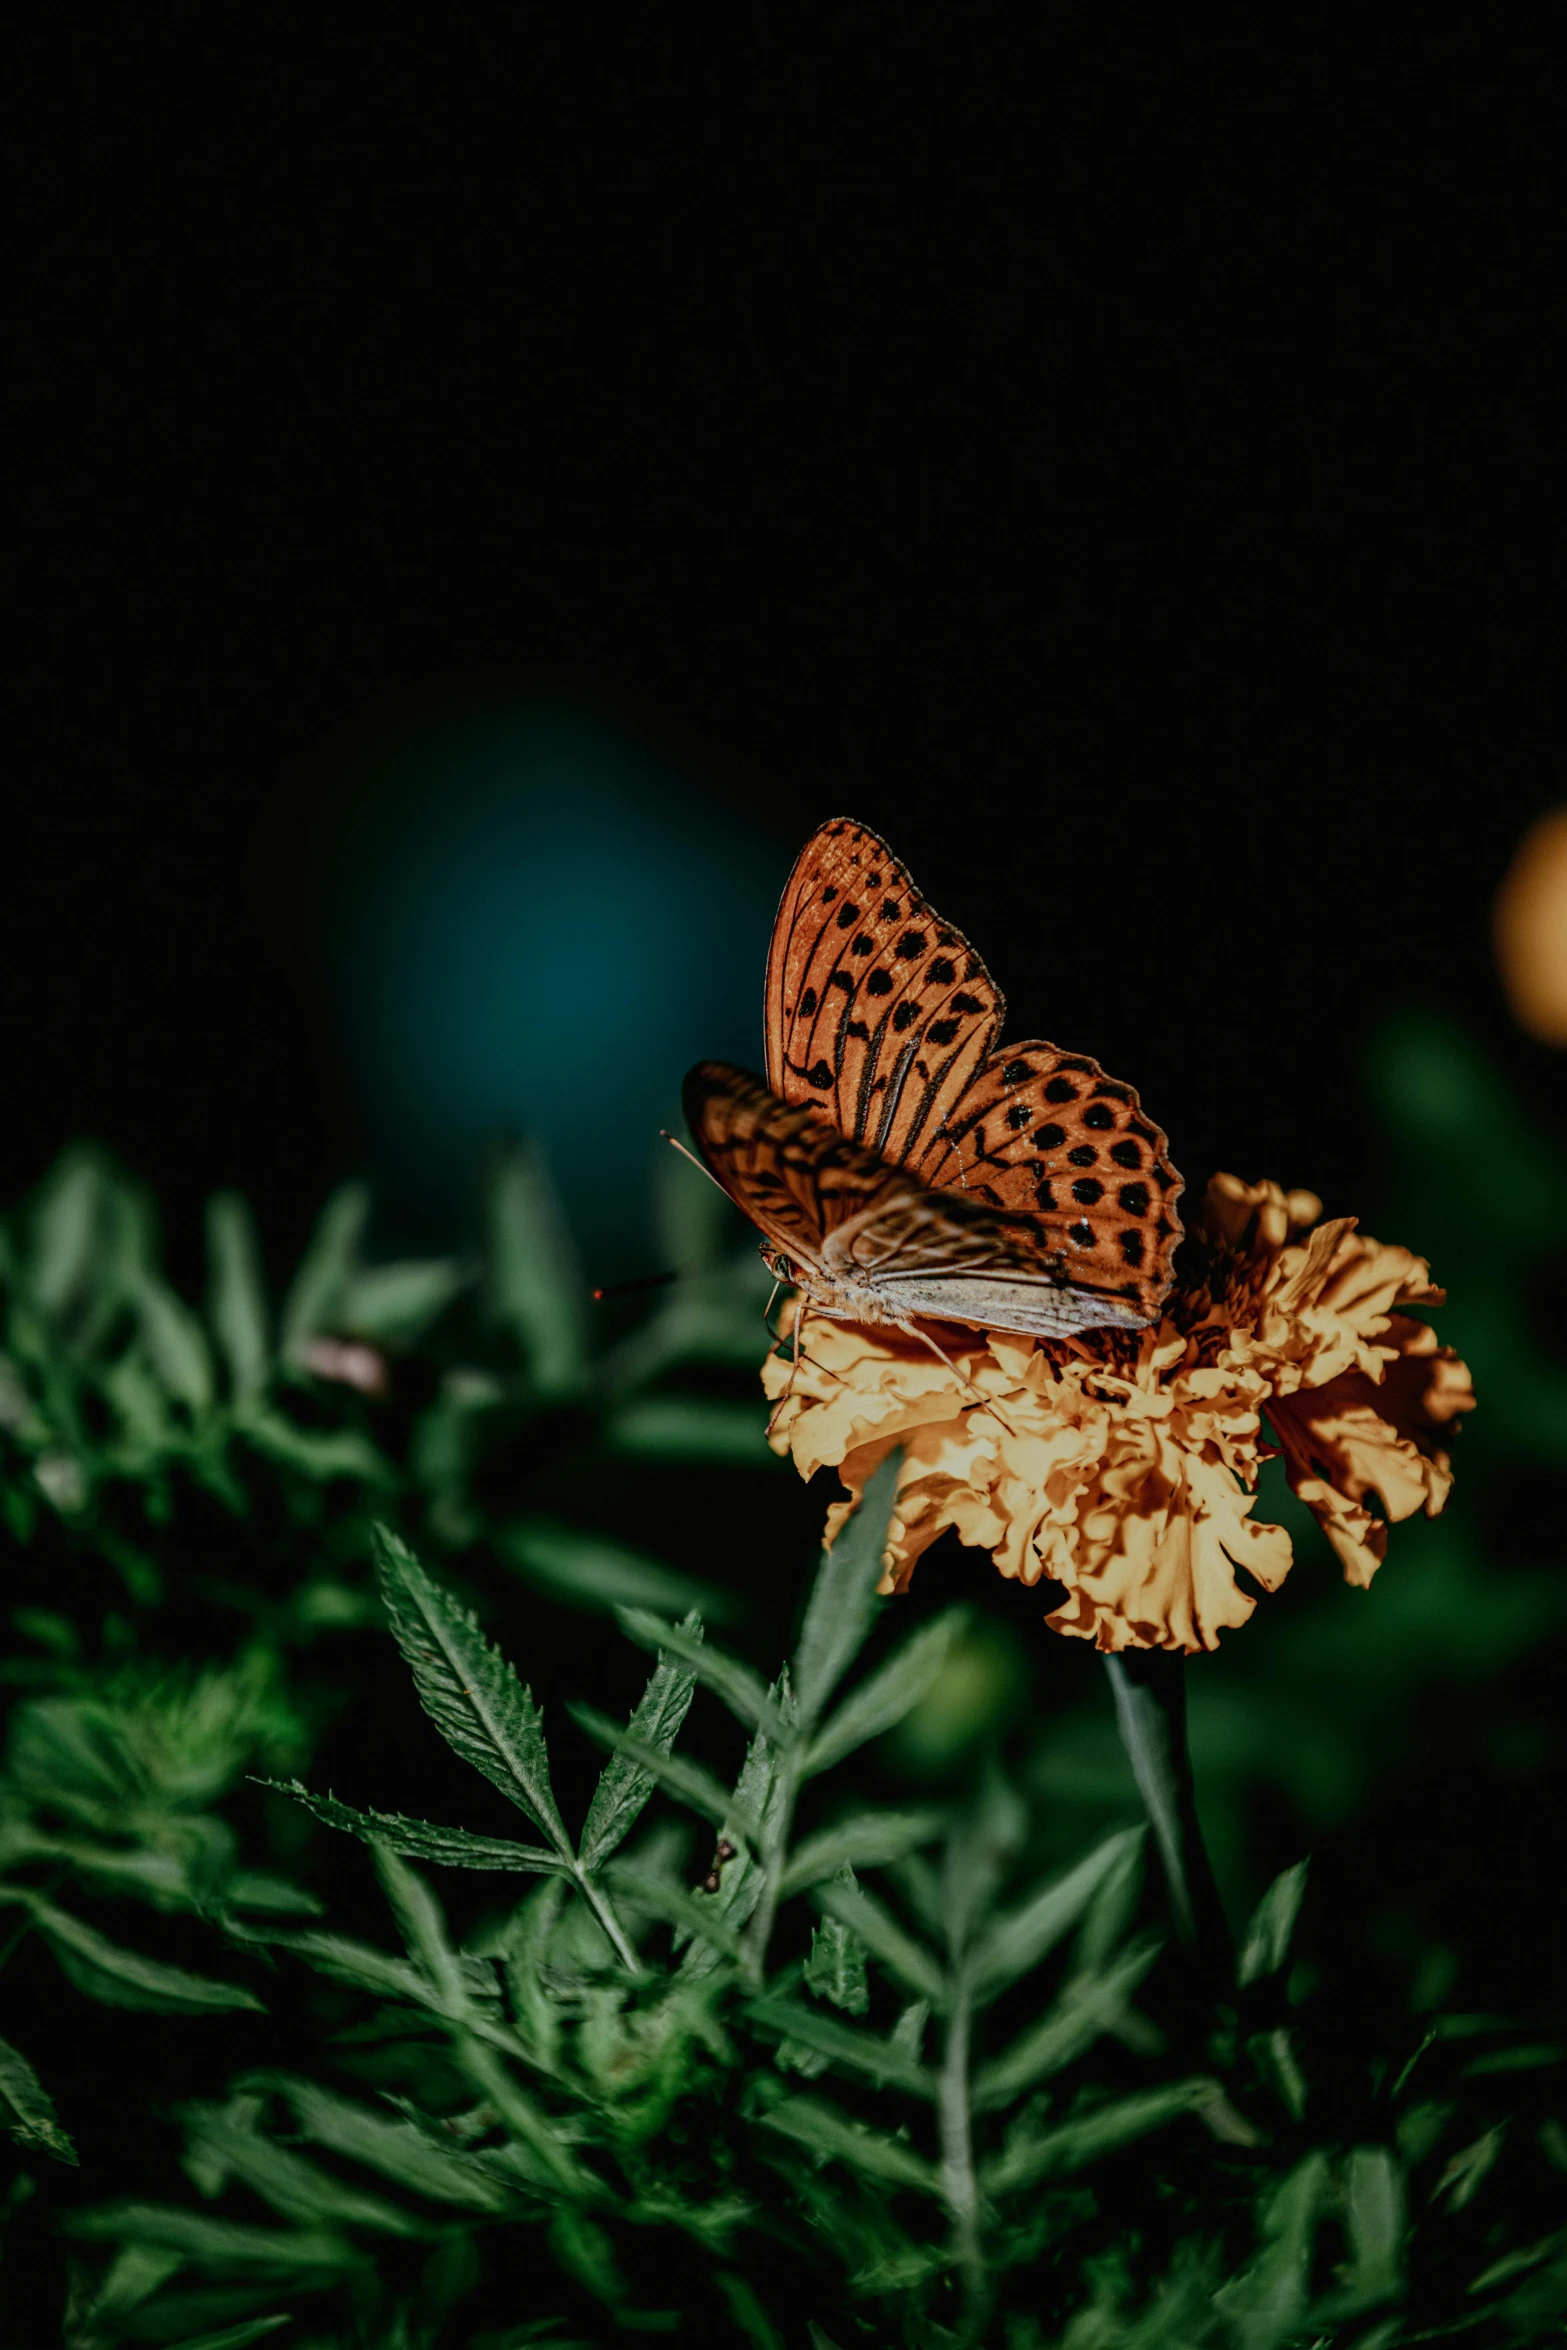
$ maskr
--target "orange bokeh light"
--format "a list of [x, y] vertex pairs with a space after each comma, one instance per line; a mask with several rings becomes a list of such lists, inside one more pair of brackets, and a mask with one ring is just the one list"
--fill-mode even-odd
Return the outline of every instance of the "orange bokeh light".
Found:
[[1499, 973], [1511, 1008], [1520, 1025], [1539, 1040], [1557, 1046], [1567, 1046], [1567, 811], [1566, 807], [1541, 816], [1524, 837], [1497, 892], [1493, 913], [1493, 936]]

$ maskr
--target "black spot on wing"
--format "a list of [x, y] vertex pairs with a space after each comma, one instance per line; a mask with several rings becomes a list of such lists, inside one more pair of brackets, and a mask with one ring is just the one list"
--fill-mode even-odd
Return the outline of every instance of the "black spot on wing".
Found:
[[1078, 1099], [1080, 1090], [1063, 1077], [1058, 1076], [1050, 1080], [1044, 1089], [1044, 1098], [1052, 1102], [1061, 1103]]
[[1119, 1243], [1124, 1260], [1133, 1267], [1141, 1266], [1144, 1258], [1144, 1236], [1140, 1232], [1133, 1230], [1120, 1233]]
[[1016, 1132], [1028, 1126], [1032, 1113], [1026, 1103], [1018, 1102], [1011, 1105], [1006, 1113], [1006, 1125]]
[[1013, 1059], [1002, 1069], [1001, 1080], [1004, 1084], [1012, 1085], [1026, 1082], [1033, 1074], [1032, 1066], [1026, 1059]]
[[1147, 1213], [1150, 1195], [1144, 1183], [1129, 1183], [1121, 1186], [1118, 1195], [1120, 1205], [1125, 1212], [1139, 1217]]
[[972, 1016], [982, 1012], [985, 1007], [980, 999], [966, 992], [960, 992], [951, 999], [951, 1010], [964, 1016]]
[[1086, 1127], [1098, 1131], [1104, 1131], [1114, 1127], [1114, 1114], [1101, 1102], [1092, 1102], [1084, 1114], [1083, 1122]]
[[898, 958], [904, 960], [916, 960], [925, 953], [928, 941], [924, 931], [912, 929], [905, 932], [898, 940], [894, 951]]
[[1118, 1166], [1128, 1169], [1135, 1169], [1140, 1167], [1142, 1163], [1141, 1153], [1137, 1144], [1131, 1141], [1121, 1141], [1111, 1147], [1109, 1155]]
[[918, 1018], [920, 1007], [916, 1002], [905, 1000], [899, 1004], [893, 1014], [892, 1023], [894, 1030], [900, 1032], [906, 1029]]
[[933, 983], [939, 986], [949, 986], [957, 977], [956, 967], [949, 957], [942, 955], [935, 958], [930, 965], [928, 976]]
[[878, 968], [871, 971], [866, 980], [866, 990], [870, 995], [878, 997], [891, 993], [894, 984], [891, 976], [886, 970]]
[[1048, 1123], [1035, 1129], [1032, 1139], [1036, 1147], [1047, 1150], [1059, 1147], [1065, 1140], [1065, 1130], [1057, 1124]]
[[798, 1009], [800, 1015], [809, 1016], [815, 1012], [818, 1000], [815, 989], [808, 986], [802, 993]]
[[1096, 1153], [1092, 1145], [1081, 1145], [1072, 1149], [1067, 1155], [1069, 1164], [1078, 1167], [1090, 1167], [1096, 1163]]
[[958, 1034], [960, 1023], [952, 1019], [945, 1019], [932, 1022], [927, 1033], [931, 1041], [938, 1046], [946, 1046]]
[[1084, 1177], [1074, 1182], [1071, 1187], [1073, 1198], [1085, 1206], [1097, 1203], [1103, 1196], [1103, 1186], [1095, 1177]]

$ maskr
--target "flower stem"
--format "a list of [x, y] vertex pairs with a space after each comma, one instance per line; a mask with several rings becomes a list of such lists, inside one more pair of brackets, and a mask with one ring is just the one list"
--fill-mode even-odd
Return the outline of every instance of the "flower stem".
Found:
[[1187, 1740], [1185, 1658], [1161, 1651], [1129, 1650], [1104, 1656], [1115, 1704], [1118, 1728], [1133, 1769], [1165, 1875], [1171, 1912], [1179, 1941], [1196, 1959], [1226, 1968], [1230, 1953], [1229, 1929], [1200, 1830]]
[[960, 1963], [952, 1988], [938, 2098], [942, 2190], [953, 2222], [953, 2256], [963, 2275], [966, 2324], [963, 2341], [978, 2342], [988, 2311], [988, 2278], [980, 2240], [978, 2186], [974, 2167], [969, 2086], [971, 2008], [965, 1971]]

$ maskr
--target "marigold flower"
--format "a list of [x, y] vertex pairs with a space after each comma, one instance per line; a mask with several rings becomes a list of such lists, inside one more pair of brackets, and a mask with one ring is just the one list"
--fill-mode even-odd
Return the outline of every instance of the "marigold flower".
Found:
[[806, 1476], [835, 1467], [850, 1496], [828, 1510], [829, 1541], [890, 1449], [902, 1446], [903, 1464], [881, 1588], [906, 1589], [919, 1556], [949, 1525], [1014, 1579], [1063, 1585], [1067, 1597], [1046, 1621], [1107, 1651], [1125, 1648], [1214, 1649], [1221, 1630], [1247, 1621], [1256, 1603], [1236, 1574], [1274, 1591], [1293, 1563], [1289, 1534], [1252, 1518], [1260, 1462], [1281, 1453], [1290, 1485], [1319, 1519], [1351, 1583], [1366, 1587], [1385, 1553], [1388, 1523], [1443, 1508], [1453, 1481], [1443, 1435], [1474, 1402], [1468, 1369], [1426, 1323], [1396, 1309], [1444, 1302], [1423, 1259], [1359, 1233], [1352, 1217], [1322, 1223], [1315, 1195], [1221, 1175], [1210, 1184], [1185, 1268], [1158, 1324], [1139, 1333], [1091, 1332], [1052, 1342], [942, 1325], [935, 1333], [953, 1369], [903, 1333], [798, 1312], [799, 1362], [790, 1336], [763, 1365], [763, 1386], [776, 1404], [769, 1439]]

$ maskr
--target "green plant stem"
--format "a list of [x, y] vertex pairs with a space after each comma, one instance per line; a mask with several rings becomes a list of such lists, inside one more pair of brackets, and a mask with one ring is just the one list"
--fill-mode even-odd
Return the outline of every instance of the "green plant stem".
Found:
[[979, 2341], [988, 2307], [989, 2289], [979, 2230], [979, 2196], [973, 2156], [970, 2095], [971, 2005], [965, 1969], [960, 1965], [953, 1983], [938, 2090], [938, 2111], [942, 2189], [952, 2219], [954, 2260], [963, 2274], [965, 2301], [965, 2341]]
[[778, 1748], [776, 1792], [771, 1823], [765, 1830], [762, 1853], [763, 1885], [757, 1904], [746, 1929], [744, 1940], [745, 1972], [749, 1984], [758, 1991], [765, 1986], [766, 1956], [776, 1916], [799, 1787], [798, 1757], [803, 1751], [803, 1736], [788, 1746]]
[[1132, 1766], [1164, 1872], [1173, 1922], [1181, 1945], [1200, 1961], [1227, 1969], [1231, 1955], [1229, 1930], [1201, 1833], [1187, 1741], [1185, 1657], [1160, 1651], [1129, 1650], [1103, 1657], [1115, 1704], [1118, 1728]]
[[622, 1928], [606, 1894], [572, 1857], [572, 1877], [606, 1935], [622, 1964], [634, 1975], [642, 1972], [641, 1960]]

